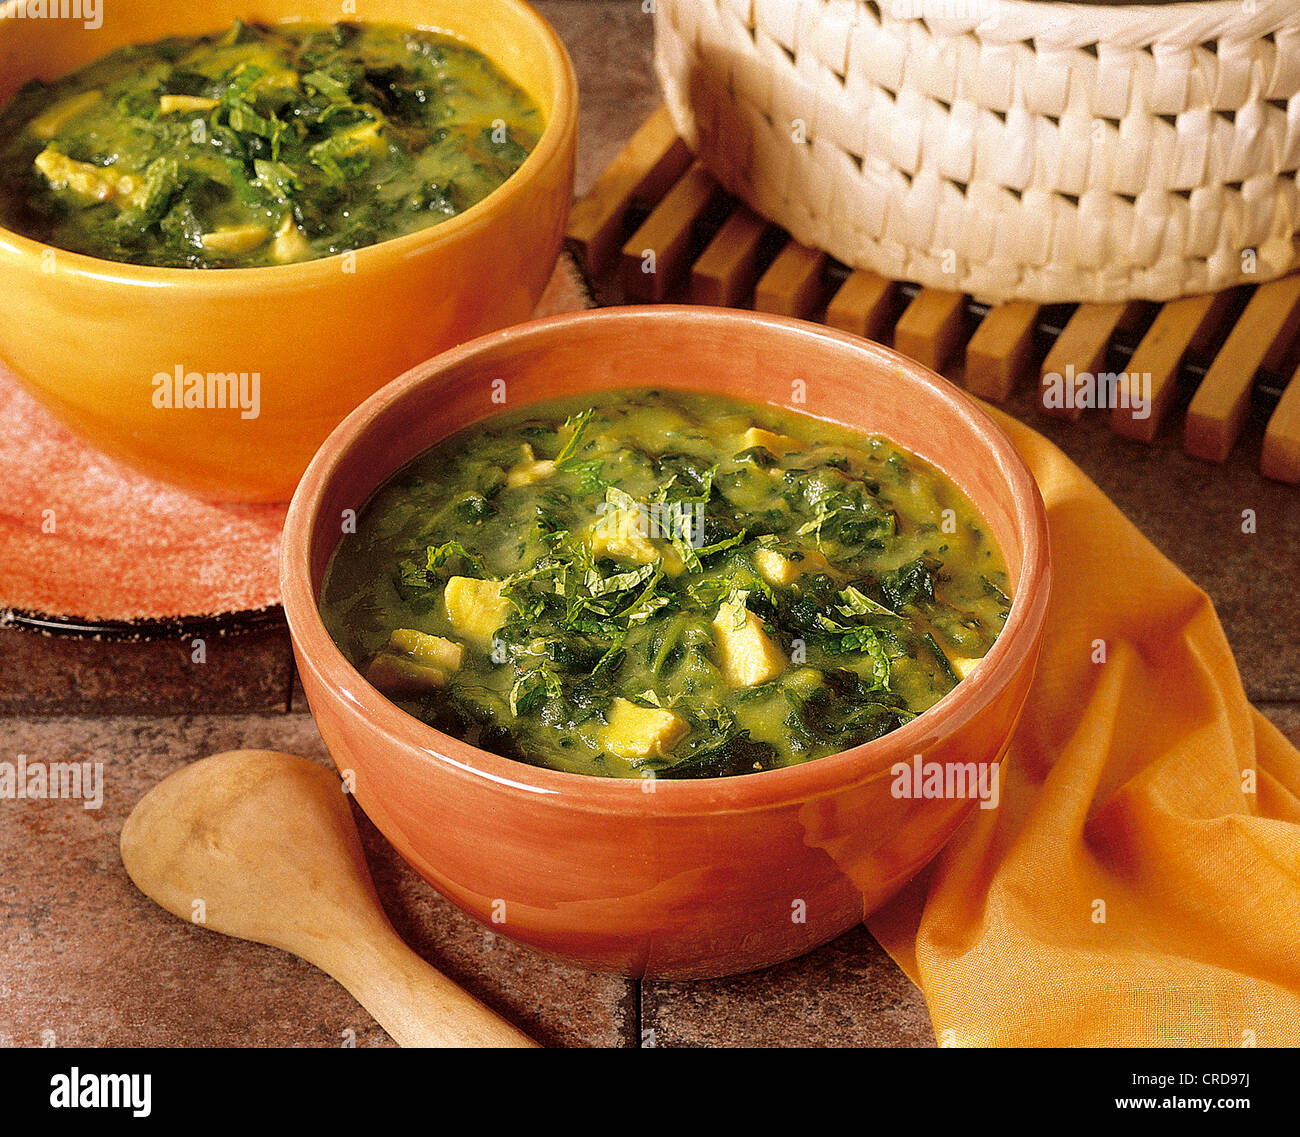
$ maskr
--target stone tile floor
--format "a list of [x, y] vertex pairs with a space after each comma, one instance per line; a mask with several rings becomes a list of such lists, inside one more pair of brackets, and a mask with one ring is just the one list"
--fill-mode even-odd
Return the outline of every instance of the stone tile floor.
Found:
[[[51, 687], [40, 676], [44, 661], [84, 657], [88, 684], [100, 683], [112, 696], [99, 704], [105, 710], [132, 704], [132, 688], [149, 681], [148, 650], [99, 645], [128, 659], [129, 678], [115, 683], [91, 678], [94, 649], [75, 650], [11, 630], [1, 632], [6, 656], [3, 759], [103, 761], [106, 781], [103, 808], [85, 811], [78, 802], [0, 802], [0, 1045], [337, 1046], [390, 1045], [387, 1037], [341, 987], [280, 950], [232, 940], [168, 916], [135, 890], [122, 869], [116, 842], [122, 821], [144, 792], [177, 766], [223, 749], [270, 747], [329, 762], [309, 714], [286, 693], [293, 665], [284, 639], [253, 640], [258, 679], [240, 685], [230, 659], [242, 653], [234, 638], [221, 647], [225, 679], [187, 689], [184, 668], [168, 657], [166, 689], [136, 690], [137, 711], [183, 707], [185, 715], [48, 713], [83, 706], [85, 691]], [[366, 850], [383, 902], [401, 935], [423, 956], [548, 1046], [931, 1046], [935, 1045], [923, 998], [863, 928], [856, 929], [807, 957], [752, 975], [697, 983], [642, 983], [577, 970], [549, 961], [484, 930], [441, 899], [401, 861], [358, 811]], [[1098, 418], [1068, 425], [1040, 414], [1026, 390], [1006, 408], [1057, 441], [1171, 560], [1213, 596], [1251, 697], [1288, 737], [1300, 745], [1300, 636], [1294, 630], [1295, 592], [1300, 583], [1300, 495], [1256, 475], [1260, 425], [1253, 422], [1232, 460], [1222, 468], [1186, 459], [1172, 422], [1151, 447], [1116, 439]], [[573, 56], [583, 94], [578, 190], [581, 193], [658, 103], [650, 63], [650, 20], [636, 0], [539, 0], [537, 6], [556, 26]], [[1256, 533], [1242, 533], [1242, 510], [1254, 510]]]

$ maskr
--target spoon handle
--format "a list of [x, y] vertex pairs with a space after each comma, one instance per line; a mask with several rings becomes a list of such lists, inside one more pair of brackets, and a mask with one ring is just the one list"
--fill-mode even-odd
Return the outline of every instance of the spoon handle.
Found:
[[393, 932], [386, 936], [369, 935], [339, 946], [330, 960], [321, 960], [321, 968], [342, 984], [401, 1047], [452, 1048], [511, 1048], [538, 1047], [537, 1043], [422, 959]]

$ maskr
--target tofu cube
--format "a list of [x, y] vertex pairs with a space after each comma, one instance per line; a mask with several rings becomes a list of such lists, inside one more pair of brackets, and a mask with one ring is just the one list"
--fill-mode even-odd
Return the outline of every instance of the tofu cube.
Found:
[[512, 606], [509, 600], [501, 596], [501, 581], [461, 577], [452, 577], [448, 582], [444, 594], [444, 604], [447, 617], [457, 635], [485, 649], [491, 645], [494, 636], [506, 621]]
[[371, 662], [366, 672], [366, 679], [373, 686], [387, 695], [399, 697], [445, 687], [449, 678], [448, 673], [439, 668], [423, 665], [408, 657], [381, 651]]
[[671, 710], [644, 707], [617, 696], [611, 705], [608, 724], [601, 733], [602, 744], [609, 753], [629, 761], [635, 761], [666, 755], [689, 731], [689, 723]]
[[982, 660], [978, 658], [974, 658], [955, 656], [951, 656], [948, 661], [952, 669], [960, 680], [964, 680]]
[[755, 567], [761, 576], [772, 586], [786, 586], [792, 583], [808, 572], [821, 571], [829, 567], [829, 563], [821, 553], [809, 550], [802, 550], [802, 559], [797, 560], [786, 556], [773, 549], [760, 547], [754, 554]]
[[219, 100], [204, 97], [180, 95], [161, 95], [159, 101], [159, 114], [205, 112], [220, 106]]
[[383, 133], [384, 124], [379, 121], [372, 121], [341, 133], [338, 137], [348, 140], [339, 153], [346, 156], [367, 151], [374, 155], [383, 155], [387, 150], [387, 142]]
[[537, 460], [530, 445], [525, 443], [522, 447], [524, 457], [507, 471], [506, 487], [514, 487], [532, 485], [554, 474], [555, 466], [553, 460]]
[[295, 223], [292, 214], [286, 214], [274, 237], [271, 252], [272, 259], [278, 263], [292, 263], [306, 259], [310, 253], [310, 246], [305, 236]]
[[393, 653], [408, 656], [422, 664], [450, 672], [458, 671], [462, 664], [464, 647], [457, 642], [411, 629], [398, 629], [391, 633], [386, 650]]
[[757, 617], [743, 607], [728, 601], [721, 605], [712, 625], [718, 665], [728, 683], [733, 686], [750, 687], [771, 681], [785, 670], [788, 662], [782, 652], [766, 633]]
[[367, 681], [387, 694], [401, 696], [446, 686], [452, 674], [460, 668], [463, 657], [463, 646], [456, 642], [410, 629], [398, 629], [391, 634], [388, 643], [371, 662], [366, 673]]
[[269, 229], [259, 225], [243, 225], [223, 227], [201, 236], [201, 242], [205, 250], [228, 254], [239, 254], [251, 251], [259, 247], [270, 238]]
[[789, 436], [781, 435], [756, 427], [750, 427], [744, 432], [742, 450], [758, 447], [763, 447], [776, 456], [780, 457], [789, 452], [801, 449], [801, 444]]
[[113, 166], [101, 167], [77, 161], [48, 148], [37, 155], [34, 165], [54, 189], [65, 190], [92, 201], [103, 202], [125, 197], [134, 205], [142, 205], [145, 195], [143, 182], [133, 174], [122, 172]]
[[603, 556], [640, 564], [648, 564], [662, 560], [665, 573], [674, 576], [684, 571], [685, 565], [676, 549], [666, 542], [655, 543], [647, 535], [648, 524], [642, 511], [636, 508], [621, 507], [606, 512], [592, 528], [589, 542], [593, 554], [597, 559]]
[[590, 543], [593, 554], [597, 557], [606, 556], [643, 564], [652, 563], [661, 555], [644, 531], [643, 515], [639, 509], [619, 508], [605, 512], [592, 530]]

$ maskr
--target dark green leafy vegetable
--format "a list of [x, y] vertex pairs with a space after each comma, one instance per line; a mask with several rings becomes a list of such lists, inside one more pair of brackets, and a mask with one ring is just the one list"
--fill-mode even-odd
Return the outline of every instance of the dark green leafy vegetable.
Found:
[[[363, 669], [399, 627], [464, 644], [464, 662], [445, 688], [390, 696], [428, 722], [511, 757], [587, 774], [676, 778], [734, 776], [807, 761], [876, 739], [924, 712], [959, 682], [949, 655], [969, 661], [990, 648], [1011, 606], [999, 555], [968, 502], [943, 476], [880, 440], [867, 439], [789, 414], [710, 396], [631, 390], [511, 412], [449, 439], [399, 473], [372, 500], [329, 566], [321, 609], [342, 649]], [[454, 612], [448, 598], [467, 576], [505, 603], [486, 624]], [[750, 425], [787, 436], [781, 452], [746, 444]], [[386, 589], [377, 568], [397, 565], [397, 585]], [[949, 513], [961, 519], [963, 541], [952, 537]]]
[[0, 113], [0, 218], [8, 227], [60, 248], [113, 260], [167, 267], [221, 268], [288, 263], [336, 254], [428, 227], [471, 207], [503, 183], [525, 160], [542, 133], [541, 113], [531, 99], [477, 52], [446, 37], [384, 25], [284, 25], [264, 27], [238, 23], [221, 35], [127, 47], [55, 83], [28, 83]]

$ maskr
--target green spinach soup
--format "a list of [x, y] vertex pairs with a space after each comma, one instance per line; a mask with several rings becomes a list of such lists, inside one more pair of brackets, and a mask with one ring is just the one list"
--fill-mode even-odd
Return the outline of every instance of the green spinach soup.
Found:
[[739, 775], [818, 759], [882, 736], [929, 708], [955, 687], [995, 642], [1011, 607], [1004, 561], [973, 506], [943, 474], [892, 444], [794, 413], [710, 395], [653, 390], [627, 390], [537, 404], [491, 418], [438, 444], [391, 477], [369, 501], [333, 555], [322, 587], [321, 610], [330, 635], [369, 681], [407, 712], [469, 743], [524, 762], [591, 775], [674, 778]]
[[29, 82], [0, 113], [0, 218], [9, 228], [58, 248], [120, 262], [166, 267], [230, 268], [299, 262], [353, 250], [437, 224], [482, 200], [516, 171], [536, 144], [544, 125], [537, 105], [481, 54], [448, 37], [385, 25], [240, 25], [214, 37], [180, 38], [126, 48], [54, 83]]

